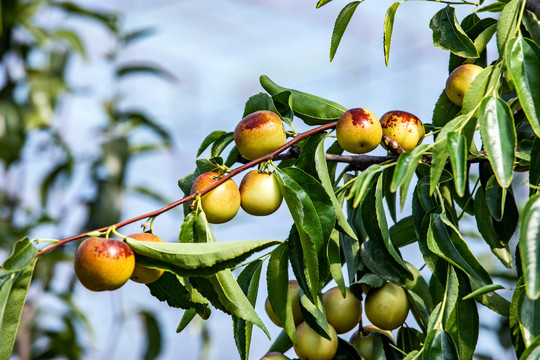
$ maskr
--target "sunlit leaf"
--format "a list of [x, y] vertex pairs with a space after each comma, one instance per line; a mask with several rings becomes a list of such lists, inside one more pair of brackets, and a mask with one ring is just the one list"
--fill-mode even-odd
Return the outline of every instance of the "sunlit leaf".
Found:
[[537, 244], [540, 244], [540, 194], [537, 194], [528, 200], [523, 209], [521, 215], [521, 219], [519, 239], [519, 246], [527, 296], [532, 299], [538, 299], [540, 296], [540, 246]]
[[431, 20], [429, 25], [433, 32], [433, 44], [443, 49], [448, 50], [457, 55], [466, 58], [478, 58], [479, 56], [473, 42], [466, 34], [461, 27], [455, 16], [455, 12], [454, 8], [448, 5], [448, 6], [436, 13], [434, 17]]
[[395, 16], [398, 8], [401, 2], [395, 2], [388, 8], [385, 14], [384, 23], [384, 53], [386, 66], [388, 66], [388, 62], [390, 50], [391, 41], [393, 30]]

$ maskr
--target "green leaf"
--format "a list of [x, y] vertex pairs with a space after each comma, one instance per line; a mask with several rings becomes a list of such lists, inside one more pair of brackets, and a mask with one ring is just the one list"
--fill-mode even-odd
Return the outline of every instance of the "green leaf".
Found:
[[324, 312], [324, 307], [319, 297], [315, 297], [315, 303], [310, 300], [307, 295], [301, 295], [300, 299], [301, 305], [301, 309], [304, 320], [308, 325], [320, 335], [329, 340], [331, 339], [331, 333], [328, 324], [326, 316]]
[[506, 199], [507, 191], [505, 188], [501, 188], [497, 182], [495, 176], [491, 176], [486, 185], [485, 192], [487, 205], [489, 209], [491, 216], [497, 221], [501, 221], [503, 218], [504, 210]]
[[379, 174], [382, 169], [382, 166], [378, 164], [373, 164], [363, 171], [357, 177], [353, 184], [349, 193], [347, 199], [354, 197], [353, 206], [356, 208], [364, 199], [364, 198], [371, 187], [374, 177]]
[[342, 271], [341, 254], [340, 248], [339, 233], [337, 230], [333, 230], [330, 237], [327, 248], [327, 256], [329, 267], [330, 272], [334, 280], [338, 286], [340, 290], [343, 297], [345, 297], [345, 287], [346, 287]]
[[327, 162], [325, 158], [324, 143], [324, 137], [319, 143], [316, 149], [314, 159], [315, 167], [322, 186], [330, 198], [334, 207], [337, 224], [341, 230], [353, 239], [357, 239], [356, 235], [347, 220], [342, 209], [342, 205], [337, 198], [334, 191], [328, 170]]
[[527, 348], [522, 354], [522, 355], [519, 360], [525, 360], [536, 359], [540, 358], [540, 336], [537, 336], [530, 344]]
[[525, 291], [523, 281], [523, 277], [519, 278], [512, 296], [510, 311], [509, 316], [510, 338], [517, 356], [519, 357], [523, 352], [526, 347], [524, 341], [520, 317], [521, 317], [521, 305], [525, 296]]
[[258, 93], [258, 94], [251, 96], [246, 103], [244, 109], [243, 118], [250, 114], [262, 110], [267, 110], [277, 112], [277, 110], [274, 105], [272, 98], [268, 94], [264, 93]]
[[[257, 299], [260, 276], [263, 262], [262, 260], [257, 260], [245, 267], [238, 277], [238, 282], [242, 290], [254, 307]], [[249, 358], [252, 330], [253, 324], [237, 317], [233, 317], [233, 331], [235, 342], [242, 360], [246, 360]]]
[[448, 150], [450, 158], [456, 191], [460, 197], [464, 196], [468, 178], [467, 169], [467, 153], [468, 155], [466, 140], [464, 136], [458, 133], [450, 132], [448, 135]]
[[497, 97], [489, 96], [480, 103], [479, 116], [480, 132], [486, 152], [498, 182], [504, 188], [510, 186], [513, 174], [514, 163], [516, 158], [516, 133], [513, 116], [510, 108], [503, 100]]
[[125, 46], [130, 45], [134, 42], [140, 40], [141, 40], [146, 37], [154, 35], [156, 33], [156, 29], [155, 28], [147, 27], [148, 28], [144, 28], [129, 32], [121, 37], [121, 40], [124, 45]]
[[2, 268], [4, 271], [11, 272], [19, 271], [23, 269], [33, 262], [35, 261], [38, 250], [28, 238], [23, 238], [16, 242], [12, 251], [8, 258], [3, 262]]
[[532, 299], [538, 299], [540, 296], [540, 246], [537, 245], [540, 243], [540, 194], [537, 194], [528, 200], [522, 211], [521, 218], [519, 240], [519, 246], [527, 296]]
[[383, 36], [385, 63], [388, 67], [388, 62], [392, 35], [394, 22], [397, 9], [402, 2], [395, 2], [388, 8], [385, 14], [384, 23], [384, 32]]
[[540, 47], [531, 40], [518, 36], [520, 37], [510, 39], [506, 48], [505, 60], [509, 75], [515, 87], [519, 100], [520, 104], [528, 119], [536, 135], [540, 138], [540, 94], [538, 90], [540, 87]]
[[536, 44], [540, 44], [540, 22], [536, 15], [530, 11], [526, 10], [523, 14], [523, 18], [522, 21], [530, 35], [530, 37]]
[[407, 279], [404, 284], [412, 311], [414, 316], [422, 330], [426, 332], [430, 314], [433, 309], [433, 301], [428, 284], [418, 270], [411, 264], [407, 262], [407, 266], [413, 277], [413, 279]]
[[518, 27], [517, 23], [520, 9], [521, 5], [521, 0], [512, 0], [504, 7], [499, 17], [497, 24], [497, 35], [496, 35], [498, 51], [501, 58], [504, 56], [505, 50], [510, 39], [514, 38]]
[[116, 69], [116, 77], [121, 78], [132, 75], [152, 75], [157, 76], [169, 81], [176, 81], [176, 76], [172, 73], [154, 64], [142, 63], [132, 63], [128, 64], [124, 64]]
[[495, 291], [496, 290], [504, 289], [504, 286], [503, 286], [499, 284], [489, 284], [484, 286], [483, 286], [476, 290], [468, 294], [461, 299], [465, 300], [472, 299], [478, 296], [484, 295]]
[[[529, 184], [536, 186], [540, 186], [540, 138], [535, 138], [531, 150], [531, 157], [529, 175]], [[530, 195], [531, 195], [539, 191], [532, 188], [530, 190]]]
[[316, 8], [319, 8], [323, 6], [332, 1], [333, 0], [319, 0], [316, 5]]
[[478, 111], [478, 107], [491, 88], [498, 86], [498, 82], [501, 75], [502, 66], [492, 65], [482, 70], [474, 79], [467, 90], [464, 97], [462, 107], [462, 115], [474, 111], [475, 115]]
[[214, 141], [211, 147], [211, 153], [210, 157], [213, 158], [218, 157], [222, 152], [234, 139], [234, 137], [233, 132], [231, 132], [223, 134]]
[[221, 270], [232, 267], [246, 259], [254, 253], [281, 243], [279, 240], [262, 240], [240, 241], [193, 243], [155, 243], [138, 241], [127, 237], [126, 241], [137, 255], [137, 262], [145, 266], [156, 268], [166, 269], [181, 276], [206, 276], [214, 274]]
[[150, 312], [144, 310], [140, 312], [144, 325], [146, 336], [145, 343], [144, 360], [152, 360], [156, 359], [159, 355], [162, 349], [162, 339], [161, 328], [157, 319], [155, 315]]
[[434, 17], [431, 20], [429, 25], [433, 32], [433, 44], [443, 49], [448, 50], [457, 55], [466, 58], [478, 58], [479, 56], [473, 42], [462, 29], [455, 16], [455, 9], [448, 5], [448, 6], [436, 13]]
[[83, 59], [83, 60], [87, 60], [87, 56], [85, 48], [78, 34], [70, 30], [64, 29], [58, 29], [54, 31], [53, 35], [68, 41], [72, 49], [80, 53]]
[[201, 144], [197, 152], [196, 157], [198, 157], [215, 141], [219, 138], [228, 133], [225, 131], [219, 130], [215, 130], [206, 137]]
[[23, 308], [34, 270], [35, 261], [26, 266], [21, 271], [15, 272], [7, 272], [0, 269], [0, 359], [10, 359], [12, 354], [14, 344], [22, 313]]
[[406, 326], [401, 326], [398, 331], [396, 344], [398, 348], [409, 354], [414, 351], [418, 352], [422, 348], [425, 341], [425, 335], [417, 330]]
[[287, 243], [283, 243], [273, 251], [269, 261], [266, 277], [267, 278], [268, 298], [272, 308], [276, 316], [281, 324], [285, 324], [283, 327], [289, 338], [295, 343], [297, 342], [296, 332], [292, 308], [292, 300], [289, 286], [288, 263], [289, 253]]
[[355, 11], [357, 7], [363, 0], [359, 1], [355, 1], [351, 2], [344, 7], [339, 14], [336, 20], [333, 31], [332, 35], [330, 51], [330, 61], [332, 61], [339, 45], [342, 37]]
[[263, 88], [272, 96], [285, 91], [289, 91], [291, 95], [294, 114], [304, 121], [307, 125], [319, 125], [328, 123], [333, 121], [337, 121], [347, 109], [341, 105], [334, 102], [314, 95], [291, 89], [287, 89], [280, 86], [271, 81], [267, 76], [263, 75], [260, 78], [260, 82]]
[[284, 353], [292, 347], [293, 345], [289, 337], [283, 329], [278, 335], [270, 347], [267, 352], [279, 352]]
[[456, 349], [455, 345], [449, 333], [441, 329], [432, 329], [427, 335], [425, 344], [424, 348], [423, 359], [426, 360], [459, 360], [459, 356]]
[[433, 121], [433, 125], [437, 127], [442, 127], [455, 118], [458, 113], [459, 113], [462, 108], [450, 101], [444, 89], [436, 102], [432, 117]]
[[189, 324], [194, 318], [197, 314], [196, 310], [192, 308], [185, 311], [180, 322], [178, 326], [177, 325], [176, 333], [179, 333], [183, 331]]
[[389, 228], [391, 238], [393, 242], [396, 247], [402, 247], [417, 241], [417, 237], [415, 229], [414, 220], [414, 216], [408, 216], [401, 219]]

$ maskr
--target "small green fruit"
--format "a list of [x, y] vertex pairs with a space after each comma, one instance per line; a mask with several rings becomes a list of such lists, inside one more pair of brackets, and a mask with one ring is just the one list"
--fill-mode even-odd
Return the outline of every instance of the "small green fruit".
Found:
[[344, 299], [338, 287], [334, 287], [323, 294], [322, 299], [328, 323], [332, 325], [338, 334], [342, 334], [351, 330], [359, 324], [362, 312], [362, 306], [361, 302], [357, 297], [353, 295], [349, 288], [346, 288], [346, 295]]
[[281, 205], [283, 198], [276, 179], [273, 173], [260, 172], [256, 170], [253, 170], [246, 174], [242, 180], [239, 189], [241, 197], [241, 206], [243, 210], [252, 215], [259, 216], [264, 216], [269, 215], [276, 211]]
[[388, 281], [385, 285], [380, 288], [372, 288], [366, 297], [364, 307], [366, 315], [372, 324], [381, 329], [386, 330], [394, 330], [403, 324], [407, 317], [409, 310], [409, 304], [406, 292], [400, 287]]
[[337, 352], [338, 344], [338, 340], [336, 332], [332, 325], [329, 325], [331, 336], [331, 340], [326, 339], [320, 335], [305, 322], [303, 322], [296, 328], [298, 343], [293, 345], [295, 351], [298, 357], [302, 360], [331, 360]]

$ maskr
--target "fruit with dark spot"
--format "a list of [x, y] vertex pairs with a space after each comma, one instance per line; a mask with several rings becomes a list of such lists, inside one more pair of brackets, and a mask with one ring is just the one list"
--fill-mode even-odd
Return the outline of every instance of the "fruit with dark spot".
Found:
[[283, 198], [276, 179], [273, 173], [261, 172], [254, 170], [246, 174], [242, 180], [239, 189], [241, 197], [241, 207], [249, 214], [257, 216], [265, 216], [273, 213], [280, 207]]
[[[240, 207], [240, 201], [241, 201], [239, 189], [233, 180], [229, 179], [224, 182], [201, 197], [201, 205], [208, 222], [216, 224], [224, 223], [232, 219], [237, 213]], [[220, 180], [220, 175], [216, 172], [206, 172], [197, 177], [191, 188], [191, 194], [199, 192]]]
[[357, 331], [352, 335], [349, 342], [358, 349], [362, 356], [368, 360], [373, 360], [373, 333], [379, 333], [388, 337], [394, 343], [394, 338], [391, 332], [389, 331], [382, 330], [372, 325], [368, 326], [364, 327], [360, 333]]
[[337, 123], [336, 132], [338, 142], [343, 149], [351, 153], [358, 154], [366, 153], [371, 151], [377, 147], [381, 141], [382, 137], [382, 129], [380, 123], [374, 114], [369, 110], [361, 108], [352, 108], [343, 113]]
[[282, 146], [286, 143], [286, 136], [281, 118], [274, 112], [265, 110], [261, 110], [250, 114], [243, 118], [237, 125], [234, 132], [234, 141], [241, 155], [248, 160], [253, 160], [261, 157], [273, 151]]
[[324, 307], [328, 323], [332, 325], [338, 334], [342, 334], [351, 330], [359, 324], [362, 312], [362, 305], [360, 300], [351, 292], [349, 288], [346, 288], [346, 295], [344, 298], [338, 287], [334, 287], [325, 292], [322, 297]]
[[[291, 298], [292, 313], [295, 325], [297, 325], [304, 321], [300, 306], [300, 286], [296, 280], [289, 280], [289, 290]], [[267, 297], [265, 304], [265, 309], [268, 315], [272, 322], [278, 326], [282, 327], [271, 306], [269, 299]]]
[[455, 104], [462, 107], [463, 100], [466, 92], [476, 76], [483, 71], [483, 68], [477, 65], [473, 64], [464, 64], [454, 69], [450, 74], [446, 82], [445, 92], [450, 100]]
[[126, 283], [133, 273], [135, 265], [135, 258], [133, 250], [123, 241], [93, 237], [84, 240], [79, 246], [75, 255], [74, 268], [76, 275], [83, 286], [92, 291], [116, 290]]
[[297, 327], [296, 331], [298, 340], [297, 344], [292, 345], [298, 357], [302, 360], [329, 360], [333, 358], [337, 351], [338, 345], [338, 340], [336, 332], [332, 325], [329, 325], [331, 339], [329, 340], [320, 335], [305, 322], [303, 322]]
[[[132, 275], [130, 279], [136, 282], [146, 284], [151, 283], [159, 279], [164, 271], [160, 269], [149, 268], [135, 263], [135, 267]], [[159, 237], [151, 233], [138, 233], [127, 236], [128, 237], [139, 241], [163, 243], [163, 240]]]
[[289, 358], [279, 352], [271, 352], [269, 353], [268, 353], [259, 360], [289, 360]]
[[417, 116], [404, 111], [394, 110], [385, 113], [380, 120], [383, 134], [397, 141], [404, 151], [410, 152], [418, 145], [422, 142], [425, 134], [425, 129], [423, 124]]
[[403, 324], [407, 317], [409, 310], [409, 304], [406, 292], [403, 288], [388, 281], [385, 285], [380, 288], [372, 288], [367, 295], [365, 301], [364, 308], [366, 315], [372, 324], [381, 329], [386, 330], [394, 330]]

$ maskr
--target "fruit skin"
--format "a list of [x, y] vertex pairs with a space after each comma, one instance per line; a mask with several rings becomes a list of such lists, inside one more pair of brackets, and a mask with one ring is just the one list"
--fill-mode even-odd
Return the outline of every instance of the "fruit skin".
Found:
[[369, 110], [361, 108], [352, 108], [343, 113], [337, 123], [336, 132], [338, 142], [343, 149], [351, 153], [358, 154], [366, 153], [371, 151], [377, 147], [381, 141], [382, 137], [382, 129], [380, 123], [375, 115]]
[[252, 215], [259, 216], [264, 216], [269, 215], [276, 211], [281, 205], [283, 198], [277, 181], [273, 173], [260, 172], [256, 170], [253, 170], [246, 174], [242, 180], [239, 189], [241, 197], [241, 206], [243, 210]]
[[446, 82], [445, 92], [450, 100], [455, 104], [462, 107], [464, 96], [467, 90], [474, 79], [484, 68], [474, 64], [464, 64], [454, 69], [450, 74]]
[[[230, 179], [229, 179], [201, 197], [201, 206], [205, 213], [208, 222], [216, 224], [224, 223], [232, 219], [237, 213], [240, 207], [240, 193], [236, 184]], [[192, 186], [191, 190], [191, 194], [198, 192], [220, 180], [220, 175], [216, 172], [207, 172], [198, 176]]]
[[425, 129], [423, 124], [418, 117], [408, 112], [398, 110], [394, 110], [385, 113], [380, 120], [383, 134], [397, 141], [406, 152], [410, 152], [418, 145], [422, 142], [425, 134]]
[[[133, 281], [140, 283], [146, 284], [154, 282], [160, 278], [164, 271], [159, 269], [154, 269], [150, 268], [137, 264], [135, 264], [134, 270], [130, 278]], [[157, 242], [162, 243], [165, 242], [159, 237], [153, 234], [149, 233], [138, 233], [127, 236], [138, 241]]]
[[344, 299], [338, 287], [335, 287], [330, 289], [322, 295], [322, 299], [328, 323], [332, 325], [338, 334], [342, 334], [351, 330], [359, 324], [362, 312], [362, 306], [361, 302], [357, 297], [353, 295], [349, 288], [346, 288], [346, 295]]
[[269, 353], [268, 353], [259, 360], [291, 360], [280, 352], [271, 352]]
[[359, 332], [357, 331], [352, 335], [349, 342], [358, 349], [361, 354], [368, 360], [373, 360], [373, 334], [376, 332], [386, 336], [394, 343], [394, 338], [391, 332], [389, 331], [382, 330], [372, 325], [370, 325], [363, 328], [359, 336]]
[[338, 345], [338, 340], [336, 331], [330, 324], [329, 327], [331, 335], [331, 340], [326, 339], [320, 335], [305, 322], [302, 322], [296, 329], [298, 343], [293, 345], [295, 351], [298, 357], [302, 360], [329, 360], [333, 358], [337, 351]]
[[[300, 291], [300, 286], [296, 280], [289, 280], [289, 290], [291, 298], [291, 303], [294, 322], [296, 326], [304, 321], [300, 306], [300, 296], [299, 289]], [[268, 315], [272, 322], [278, 326], [282, 327], [279, 321], [272, 308], [268, 296], [265, 303], [265, 309]]]
[[250, 114], [243, 118], [237, 125], [234, 132], [234, 140], [237, 147], [242, 156], [248, 160], [253, 160], [263, 156], [273, 151], [282, 146], [286, 143], [286, 136], [281, 118], [274, 112], [266, 110], [261, 110]]
[[131, 248], [124, 242], [117, 240], [92, 237], [84, 240], [79, 246], [76, 252], [74, 262], [74, 270], [81, 284], [89, 290], [96, 291], [116, 290], [126, 283], [132, 274], [135, 267], [135, 256]]
[[409, 310], [409, 304], [406, 292], [400, 287], [388, 281], [383, 287], [370, 290], [366, 297], [364, 307], [366, 315], [372, 324], [383, 330], [393, 330], [402, 325], [407, 317]]

